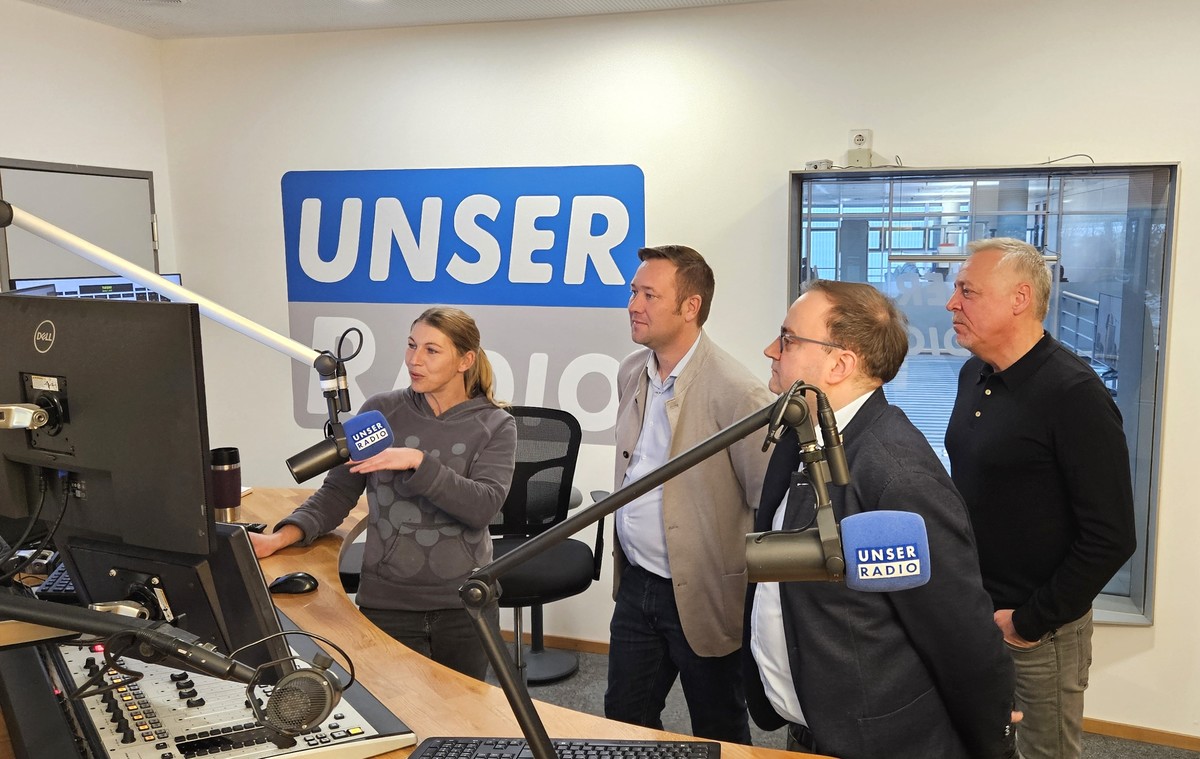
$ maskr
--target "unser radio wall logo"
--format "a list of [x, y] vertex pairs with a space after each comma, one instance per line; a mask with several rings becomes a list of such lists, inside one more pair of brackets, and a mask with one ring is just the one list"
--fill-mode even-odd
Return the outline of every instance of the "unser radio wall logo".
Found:
[[[409, 325], [429, 305], [458, 305], [479, 322], [485, 348], [497, 371], [497, 397], [519, 404], [558, 407], [577, 415], [584, 430], [584, 442], [610, 444], [616, 409], [615, 377], [618, 361], [632, 350], [625, 307], [639, 248], [644, 245], [644, 177], [638, 166], [608, 166], [288, 172], [282, 179], [282, 192], [290, 334], [300, 342], [331, 351], [346, 328], [357, 327], [364, 335], [362, 351], [348, 366], [355, 408], [370, 395], [409, 384], [403, 361]], [[321, 428], [327, 416], [313, 371], [297, 364], [293, 370], [293, 402], [296, 421], [307, 428]]]

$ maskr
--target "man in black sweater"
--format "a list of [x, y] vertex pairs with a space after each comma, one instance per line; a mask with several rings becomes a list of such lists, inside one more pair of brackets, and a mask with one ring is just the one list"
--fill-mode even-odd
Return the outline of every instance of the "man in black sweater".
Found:
[[1006, 237], [973, 242], [947, 305], [959, 343], [973, 353], [960, 372], [957, 398], [945, 437], [954, 482], [966, 501], [977, 540], [983, 581], [995, 605], [995, 618], [1017, 668], [1017, 708], [1025, 713], [1017, 731], [1018, 747], [1024, 759], [1080, 757], [1084, 694], [1091, 660], [1092, 601], [1136, 549], [1129, 459], [1120, 412], [1091, 366], [1045, 332], [1042, 324], [1048, 309], [1051, 277], [1040, 253], [1027, 243]]

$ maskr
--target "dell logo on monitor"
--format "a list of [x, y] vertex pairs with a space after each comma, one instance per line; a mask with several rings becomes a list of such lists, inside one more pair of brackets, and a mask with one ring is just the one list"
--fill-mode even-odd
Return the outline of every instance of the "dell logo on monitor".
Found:
[[48, 320], [44, 320], [35, 328], [34, 337], [34, 341], [35, 349], [40, 353], [47, 353], [53, 346], [56, 331], [54, 323]]

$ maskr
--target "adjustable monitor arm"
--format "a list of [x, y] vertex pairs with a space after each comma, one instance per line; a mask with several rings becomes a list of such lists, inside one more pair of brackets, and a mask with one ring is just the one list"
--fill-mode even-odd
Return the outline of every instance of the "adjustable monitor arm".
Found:
[[[558, 759], [546, 730], [536, 712], [525, 684], [519, 680], [497, 626], [489, 622], [483, 611], [499, 601], [496, 583], [503, 575], [704, 460], [722, 451], [764, 426], [769, 425], [768, 442], [777, 442], [784, 424], [796, 429], [802, 443], [802, 456], [807, 463], [807, 470], [818, 496], [818, 525], [827, 560], [844, 561], [826, 485], [830, 471], [821, 448], [817, 444], [811, 416], [802, 394], [809, 390], [817, 394], [819, 407], [828, 403], [820, 389], [799, 381], [771, 404], [749, 415], [633, 482], [477, 570], [459, 590], [461, 598], [535, 759]], [[840, 464], [833, 465], [835, 470], [846, 471], [839, 440], [833, 456], [841, 455]], [[810, 441], [806, 451], [802, 441]]]
[[202, 314], [215, 321], [299, 362], [310, 365], [319, 373], [323, 397], [326, 397], [330, 424], [338, 424], [338, 410], [350, 411], [348, 400], [339, 400], [339, 375], [344, 384], [344, 367], [339, 369], [339, 359], [329, 352], [319, 352], [296, 341], [251, 321], [211, 300], [178, 285], [4, 201], [0, 199], [0, 228], [15, 226], [48, 241], [67, 251], [162, 294], [177, 302], [197, 303]]

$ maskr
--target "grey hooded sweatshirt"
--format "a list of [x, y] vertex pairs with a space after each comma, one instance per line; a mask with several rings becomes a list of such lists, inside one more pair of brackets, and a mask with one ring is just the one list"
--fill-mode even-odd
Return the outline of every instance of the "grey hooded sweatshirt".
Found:
[[369, 511], [364, 557], [357, 602], [368, 608], [426, 611], [462, 608], [457, 590], [473, 570], [492, 561], [492, 542], [487, 528], [507, 497], [514, 469], [516, 426], [512, 416], [480, 396], [457, 405], [436, 417], [422, 394], [405, 389], [371, 396], [358, 412], [378, 410], [386, 417], [395, 437], [394, 445], [422, 450], [425, 455], [417, 470], [353, 474], [345, 464], [330, 470], [319, 490], [274, 528], [293, 523], [304, 532], [301, 546], [338, 527], [366, 489]]

